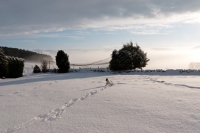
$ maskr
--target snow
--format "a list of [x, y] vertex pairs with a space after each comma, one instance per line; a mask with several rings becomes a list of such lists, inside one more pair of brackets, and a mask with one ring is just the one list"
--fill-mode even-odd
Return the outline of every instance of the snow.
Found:
[[[8, 79], [0, 80], [0, 133], [57, 133], [61, 132], [80, 133], [129, 133], [133, 132], [146, 133], [164, 133], [168, 132], [195, 133], [200, 132], [200, 76], [200, 72], [190, 70], [183, 72], [179, 70], [156, 71], [148, 70], [141, 70], [118, 73], [109, 72], [94, 72], [89, 69], [83, 69], [77, 72], [71, 72], [63, 74], [48, 73], [42, 74], [31, 74], [31, 65], [26, 64], [24, 72], [26, 76], [15, 79]], [[113, 82], [115, 86], [109, 87], [105, 87], [105, 79], [107, 78]]]

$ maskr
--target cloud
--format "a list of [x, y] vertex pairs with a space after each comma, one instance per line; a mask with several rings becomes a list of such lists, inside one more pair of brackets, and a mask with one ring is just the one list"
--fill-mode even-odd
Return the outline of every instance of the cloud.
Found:
[[152, 48], [152, 50], [159, 51], [170, 51], [175, 49], [169, 48]]
[[[197, 17], [200, 9], [200, 1], [194, 0], [176, 0], [178, 1], [170, 0], [166, 1], [162, 0], [83, 0], [41, 0], [34, 0], [30, 1], [24, 0], [11, 1], [7, 0], [0, 0], [0, 36], [12, 36], [42, 33], [60, 31], [71, 29], [97, 29], [110, 30], [129, 29], [131, 28], [136, 29], [140, 26], [144, 26], [151, 30], [144, 33], [144, 29], [139, 29], [135, 34], [147, 34], [145, 33], [155, 34], [160, 32], [160, 30], [152, 31], [152, 27], [156, 26], [163, 28], [169, 28], [171, 23], [180, 22], [186, 22], [188, 23], [199, 22], [200, 18]], [[151, 28], [145, 24], [152, 24]], [[167, 26], [165, 27], [158, 24], [160, 24]]]
[[197, 46], [192, 49], [200, 49], [200, 46]]

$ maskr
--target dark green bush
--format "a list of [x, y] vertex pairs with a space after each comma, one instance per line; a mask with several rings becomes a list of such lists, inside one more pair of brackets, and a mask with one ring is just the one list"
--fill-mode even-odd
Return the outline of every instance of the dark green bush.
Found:
[[39, 66], [37, 65], [35, 65], [33, 69], [33, 73], [41, 73], [41, 70]]
[[0, 47], [0, 78], [6, 77], [8, 70], [8, 62], [6, 57], [2, 49]]
[[56, 61], [56, 65], [58, 66], [59, 70], [59, 72], [64, 73], [64, 72], [68, 72], [69, 68], [70, 68], [70, 64], [68, 58], [68, 56], [64, 51], [60, 50], [57, 52]]
[[24, 59], [20, 58], [7, 56], [8, 66], [8, 73], [7, 77], [10, 78], [17, 78], [23, 76], [24, 63]]

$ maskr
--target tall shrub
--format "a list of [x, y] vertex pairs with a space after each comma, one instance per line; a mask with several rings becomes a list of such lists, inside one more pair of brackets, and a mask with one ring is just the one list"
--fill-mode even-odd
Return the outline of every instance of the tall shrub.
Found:
[[7, 77], [10, 78], [17, 78], [23, 76], [24, 63], [24, 59], [20, 58], [7, 56], [8, 64], [8, 73]]
[[59, 70], [59, 72], [65, 73], [63, 72], [68, 72], [69, 68], [70, 68], [70, 64], [68, 58], [69, 57], [64, 51], [60, 50], [57, 52], [56, 61], [56, 65], [58, 66]]
[[7, 75], [8, 69], [8, 62], [6, 57], [2, 49], [0, 47], [0, 78], [5, 77]]

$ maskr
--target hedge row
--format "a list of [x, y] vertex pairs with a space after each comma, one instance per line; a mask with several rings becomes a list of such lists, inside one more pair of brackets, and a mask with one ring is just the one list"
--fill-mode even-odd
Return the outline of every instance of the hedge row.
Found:
[[17, 78], [23, 76], [24, 63], [24, 59], [15, 57], [7, 56], [6, 56], [8, 63], [8, 72], [6, 77], [11, 78]]

